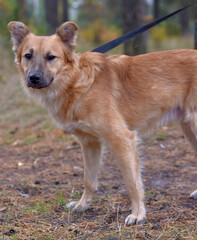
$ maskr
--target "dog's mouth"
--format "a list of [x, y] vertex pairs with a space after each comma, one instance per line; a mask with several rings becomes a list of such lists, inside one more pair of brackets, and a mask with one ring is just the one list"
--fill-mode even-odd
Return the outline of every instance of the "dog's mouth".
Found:
[[46, 88], [53, 82], [54, 78], [53, 77], [48, 80], [43, 80], [38, 82], [29, 80], [29, 77], [27, 80], [27, 87], [35, 89], [39, 89]]

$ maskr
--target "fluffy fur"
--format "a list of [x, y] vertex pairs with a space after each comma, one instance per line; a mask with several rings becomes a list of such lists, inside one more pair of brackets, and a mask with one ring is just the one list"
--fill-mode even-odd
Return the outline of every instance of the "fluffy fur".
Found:
[[[144, 202], [144, 192], [140, 174], [139, 160], [136, 149], [136, 137], [142, 138], [150, 133], [155, 128], [171, 120], [179, 122], [185, 135], [193, 147], [197, 152], [197, 76], [197, 52], [193, 50], [177, 50], [160, 52], [131, 57], [122, 55], [110, 56], [98, 53], [87, 52], [81, 55], [76, 54], [74, 50], [75, 46], [78, 27], [75, 23], [69, 22], [63, 24], [54, 35], [46, 37], [35, 36], [22, 22], [11, 22], [8, 26], [12, 36], [13, 46], [16, 56], [16, 60], [22, 75], [21, 81], [26, 92], [42, 104], [49, 112], [56, 124], [68, 132], [73, 134], [79, 139], [82, 148], [84, 164], [84, 177], [85, 189], [80, 201], [68, 203], [68, 207], [78, 211], [83, 211], [88, 208], [97, 187], [97, 179], [99, 172], [102, 145], [107, 144], [111, 149], [118, 162], [129, 194], [132, 202], [132, 212], [125, 220], [126, 224], [140, 223], [145, 219], [146, 213]], [[40, 73], [39, 85], [26, 86], [31, 82], [31, 73]]]

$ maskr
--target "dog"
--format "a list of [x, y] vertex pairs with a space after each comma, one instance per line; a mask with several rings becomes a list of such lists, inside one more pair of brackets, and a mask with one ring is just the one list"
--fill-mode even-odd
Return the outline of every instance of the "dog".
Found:
[[[89, 207], [94, 193], [97, 188], [100, 162], [103, 144], [109, 146], [119, 165], [124, 181], [132, 202], [132, 213], [128, 215], [125, 221], [126, 225], [142, 223], [146, 216], [143, 185], [140, 173], [140, 165], [137, 150], [137, 144], [138, 138], [142, 138], [151, 133], [153, 129], [170, 121], [174, 121], [180, 123], [183, 133], [197, 153], [197, 52], [193, 50], [175, 50], [152, 53], [132, 57], [124, 55], [109, 56], [104, 54], [94, 52], [87, 52], [81, 55], [77, 54], [75, 50], [78, 28], [74, 22], [65, 22], [59, 27], [54, 35], [48, 36], [35, 36], [24, 23], [14, 21], [8, 24], [8, 28], [11, 33], [15, 61], [19, 68], [22, 76], [21, 81], [24, 88], [28, 95], [43, 105], [49, 112], [57, 126], [76, 136], [80, 142], [83, 154], [84, 168], [84, 182], [85, 186], [83, 194], [79, 201], [73, 201], [67, 204], [68, 208], [78, 211], [84, 211]], [[197, 191], [193, 191], [192, 197], [197, 198]]]

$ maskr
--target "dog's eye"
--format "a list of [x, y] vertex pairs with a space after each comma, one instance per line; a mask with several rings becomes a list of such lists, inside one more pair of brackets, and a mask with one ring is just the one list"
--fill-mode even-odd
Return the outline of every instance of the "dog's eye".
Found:
[[32, 54], [28, 54], [30, 53], [26, 54], [25, 53], [24, 57], [29, 60], [32, 58]]
[[52, 55], [49, 55], [46, 57], [47, 61], [53, 61], [55, 58], [56, 60], [56, 56]]

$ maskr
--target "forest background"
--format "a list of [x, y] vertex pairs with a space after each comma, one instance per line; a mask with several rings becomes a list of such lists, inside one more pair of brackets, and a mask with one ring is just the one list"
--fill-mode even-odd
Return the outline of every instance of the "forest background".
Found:
[[[7, 23], [12, 20], [22, 21], [30, 27], [33, 32], [40, 35], [54, 33], [57, 27], [62, 23], [69, 20], [74, 21], [78, 24], [80, 29], [79, 36], [80, 51], [91, 50], [91, 47], [97, 46], [115, 38], [126, 32], [143, 25], [154, 19], [162, 16], [188, 4], [188, 0], [173, 0], [175, 1], [167, 0], [106, 0], [5, 0], [0, 0], [0, 26], [1, 38], [6, 39], [9, 35], [7, 28]], [[164, 22], [129, 42], [125, 44], [124, 49], [120, 48], [123, 53], [130, 55], [134, 55], [151, 51], [175, 48], [176, 43], [185, 38], [185, 47], [192, 47], [192, 37], [194, 34], [195, 8], [191, 7], [169, 20]]]

